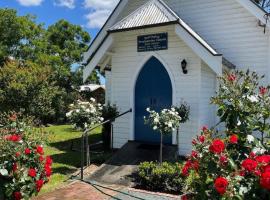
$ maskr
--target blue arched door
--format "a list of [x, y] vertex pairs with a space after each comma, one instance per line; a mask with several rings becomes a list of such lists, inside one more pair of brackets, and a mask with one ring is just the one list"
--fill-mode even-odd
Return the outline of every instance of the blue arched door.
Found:
[[[135, 137], [136, 141], [148, 143], [160, 143], [160, 134], [156, 131], [149, 127], [149, 125], [145, 125], [144, 120], [144, 116], [148, 116], [148, 112], [145, 110], [149, 107], [154, 110], [158, 112], [165, 108], [171, 107], [172, 103], [172, 86], [170, 78], [168, 73], [162, 63], [155, 57], [151, 57], [142, 69], [137, 79], [135, 90]], [[172, 136], [171, 134], [164, 137], [164, 144], [172, 144]]]

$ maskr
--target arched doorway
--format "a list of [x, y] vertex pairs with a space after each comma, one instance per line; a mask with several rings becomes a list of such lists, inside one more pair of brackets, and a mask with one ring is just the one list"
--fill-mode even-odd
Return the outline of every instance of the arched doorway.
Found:
[[[151, 57], [145, 64], [139, 74], [136, 82], [135, 91], [135, 140], [138, 141], [148, 143], [160, 143], [160, 134], [149, 127], [149, 125], [145, 125], [144, 120], [144, 116], [148, 116], [148, 112], [146, 110], [148, 107], [158, 112], [165, 108], [169, 108], [172, 104], [172, 84], [169, 75], [167, 71], [161, 62], [155, 57]], [[164, 137], [164, 144], [172, 144], [172, 134], [171, 134]]]

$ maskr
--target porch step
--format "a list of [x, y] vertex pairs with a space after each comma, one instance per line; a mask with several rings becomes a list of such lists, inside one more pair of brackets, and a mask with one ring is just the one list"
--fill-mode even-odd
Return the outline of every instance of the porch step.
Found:
[[[114, 156], [104, 164], [97, 169], [95, 173], [86, 178], [87, 181], [94, 181], [99, 183], [108, 184], [114, 184], [118, 185], [131, 186], [133, 185], [132, 180], [132, 174], [136, 171], [138, 166], [141, 162], [148, 161], [157, 161], [159, 157], [159, 145], [150, 145], [134, 142], [129, 142], [124, 146], [119, 150], [118, 150]], [[164, 161], [174, 161], [177, 150], [177, 146], [164, 146], [163, 151], [163, 157]]]

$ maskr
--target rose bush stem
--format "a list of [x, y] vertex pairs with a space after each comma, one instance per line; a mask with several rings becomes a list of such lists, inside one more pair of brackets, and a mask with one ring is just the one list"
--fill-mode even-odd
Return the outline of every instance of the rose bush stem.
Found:
[[160, 166], [162, 164], [162, 160], [163, 150], [163, 135], [161, 132], [160, 146]]

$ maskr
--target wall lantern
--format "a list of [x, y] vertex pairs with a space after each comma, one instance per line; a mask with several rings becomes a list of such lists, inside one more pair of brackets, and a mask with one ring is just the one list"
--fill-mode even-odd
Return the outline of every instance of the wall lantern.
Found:
[[184, 74], [187, 74], [188, 72], [187, 67], [187, 63], [185, 59], [183, 61], [182, 59], [181, 66]]

